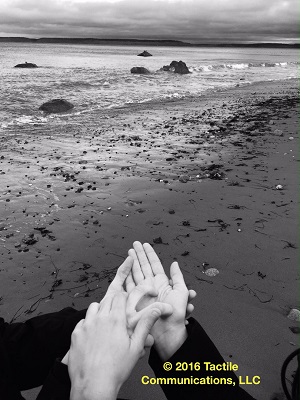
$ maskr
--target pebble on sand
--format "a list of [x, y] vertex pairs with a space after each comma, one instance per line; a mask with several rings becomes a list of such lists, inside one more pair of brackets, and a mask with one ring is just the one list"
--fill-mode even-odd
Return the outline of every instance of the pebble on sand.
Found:
[[211, 277], [215, 276], [219, 274], [219, 270], [215, 268], [210, 268], [205, 271], [204, 272], [206, 275]]
[[187, 183], [189, 180], [189, 176], [185, 175], [181, 175], [179, 178], [179, 181], [183, 183]]
[[296, 309], [291, 309], [288, 315], [287, 316], [288, 319], [295, 321], [300, 322], [300, 311]]

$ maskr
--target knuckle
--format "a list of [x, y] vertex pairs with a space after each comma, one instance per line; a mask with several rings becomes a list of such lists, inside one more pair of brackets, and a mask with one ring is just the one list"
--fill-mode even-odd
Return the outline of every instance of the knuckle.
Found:
[[88, 309], [95, 308], [93, 307], [99, 306], [99, 303], [95, 302], [93, 302], [89, 305]]

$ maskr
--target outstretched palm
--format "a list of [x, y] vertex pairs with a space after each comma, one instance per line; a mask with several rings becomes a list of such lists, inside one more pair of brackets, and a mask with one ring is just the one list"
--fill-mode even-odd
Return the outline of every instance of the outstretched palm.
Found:
[[[148, 306], [153, 302], [159, 301], [171, 305], [173, 309], [173, 314], [166, 318], [160, 318], [153, 327], [151, 333], [154, 338], [156, 347], [164, 347], [169, 341], [177, 338], [181, 335], [185, 335], [185, 322], [186, 314], [192, 311], [193, 306], [187, 302], [192, 299], [196, 295], [194, 291], [188, 291], [177, 262], [172, 263], [170, 271], [171, 276], [171, 280], [169, 280], [158, 257], [152, 247], [147, 243], [143, 245], [139, 242], [134, 242], [133, 249], [129, 250], [128, 254], [133, 258], [134, 262], [131, 273], [126, 280], [126, 291], [130, 293], [137, 285], [141, 284], [143, 280], [147, 279], [147, 281], [151, 280], [155, 289], [157, 295], [144, 296], [137, 305], [137, 311]], [[169, 355], [160, 354], [165, 358]]]

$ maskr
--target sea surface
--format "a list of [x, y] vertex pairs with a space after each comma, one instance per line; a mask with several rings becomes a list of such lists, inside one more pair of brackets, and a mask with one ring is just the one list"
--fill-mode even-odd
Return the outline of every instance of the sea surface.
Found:
[[[211, 48], [153, 47], [141, 48], [136, 46], [80, 45], [50, 44], [0, 43], [0, 131], [10, 132], [18, 127], [29, 128], [32, 124], [49, 128], [68, 123], [83, 123], [87, 126], [95, 126], [101, 115], [105, 114], [105, 110], [143, 102], [155, 102], [168, 99], [198, 97], [205, 93], [240, 85], [247, 85], [254, 82], [280, 80], [297, 78], [299, 66], [299, 49], [237, 48]], [[64, 114], [46, 115], [38, 109], [41, 104], [55, 98], [63, 98], [76, 105], [72, 111]], [[180, 75], [160, 70], [163, 65], [169, 65], [172, 60], [184, 61], [192, 73], [187, 75]], [[135, 66], [144, 66], [152, 73], [148, 75], [131, 74], [130, 69]], [[15, 64], [26, 62], [36, 63], [40, 67], [36, 69], [24, 69], [14, 68]], [[144, 50], [148, 51], [154, 56], [145, 58], [136, 55]]]

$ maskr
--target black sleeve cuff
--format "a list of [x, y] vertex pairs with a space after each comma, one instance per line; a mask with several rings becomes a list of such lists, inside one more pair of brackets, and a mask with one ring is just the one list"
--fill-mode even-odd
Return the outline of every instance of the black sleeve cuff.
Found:
[[44, 384], [42, 389], [37, 398], [37, 400], [69, 400], [70, 395], [71, 383], [68, 372], [68, 368], [66, 364], [61, 363], [60, 359], [56, 359], [56, 360]]

